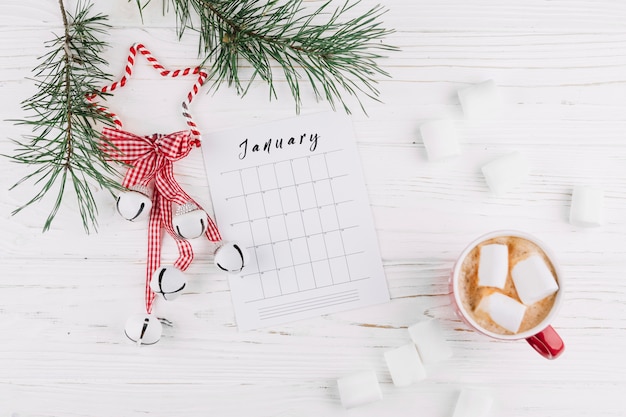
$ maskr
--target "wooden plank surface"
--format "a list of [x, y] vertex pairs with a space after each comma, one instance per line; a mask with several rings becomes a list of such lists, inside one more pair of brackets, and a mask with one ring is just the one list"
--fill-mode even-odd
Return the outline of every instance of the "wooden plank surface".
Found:
[[[383, 103], [367, 102], [368, 116], [355, 112], [353, 119], [391, 297], [391, 303], [250, 332], [237, 332], [226, 276], [213, 265], [210, 244], [193, 243], [199, 256], [188, 271], [190, 291], [173, 304], [159, 304], [159, 312], [175, 323], [156, 346], [139, 348], [126, 341], [122, 329], [128, 314], [141, 311], [146, 224], [128, 224], [114, 215], [112, 200], [100, 192], [100, 233], [84, 236], [76, 208], [67, 200], [49, 233], [40, 232], [48, 208], [43, 203], [14, 217], [9, 213], [33, 194], [29, 186], [7, 191], [29, 168], [0, 161], [0, 217], [2, 274], [0, 278], [0, 415], [13, 417], [196, 416], [452, 416], [459, 390], [469, 386], [489, 391], [496, 401], [490, 416], [626, 416], [623, 394], [626, 389], [626, 114], [626, 3], [615, 1], [408, 1], [388, 0], [385, 24], [397, 31], [387, 41], [401, 48], [381, 63], [393, 78], [380, 80]], [[469, 241], [485, 232], [501, 228], [526, 230], [551, 245], [566, 272], [566, 302], [554, 323], [568, 346], [564, 355], [552, 363], [539, 357], [523, 342], [498, 342], [473, 333], [456, 317], [449, 300], [447, 278], [456, 257]], [[44, 51], [43, 42], [61, 30], [56, 1], [5, 0], [0, 9], [0, 111], [3, 134], [0, 153], [12, 154], [11, 140], [30, 132], [8, 120], [23, 117], [18, 104], [34, 90], [26, 78]], [[143, 25], [132, 0], [98, 1], [95, 7], [111, 15], [110, 48], [106, 53], [110, 73], [121, 73], [129, 44], [142, 41], [166, 64], [184, 66], [197, 64], [196, 42], [191, 32], [178, 42], [172, 16], [161, 16], [161, 2], [155, 1], [145, 10]], [[129, 130], [148, 133], [184, 128], [178, 112], [178, 98], [188, 85], [184, 80], [162, 80], [140, 64], [131, 84], [111, 99]], [[199, 126], [205, 132], [294, 116], [294, 107], [285, 84], [278, 82], [279, 101], [268, 102], [267, 86], [257, 83], [243, 100], [225, 86], [214, 95], [201, 94], [192, 105]], [[427, 381], [405, 388], [394, 388], [381, 354], [409, 342], [407, 327], [427, 316], [438, 320], [454, 352], [453, 358], [430, 371]], [[524, 153], [532, 165], [529, 179], [505, 197], [491, 197], [479, 169], [484, 163], [513, 149]], [[491, 77], [500, 85], [506, 112], [501, 120], [471, 121], [463, 119], [456, 90]], [[462, 138], [462, 156], [443, 163], [429, 163], [418, 129], [423, 120], [453, 117]], [[567, 223], [572, 187], [580, 182], [605, 189], [606, 224], [598, 229], [580, 229]], [[375, 369], [384, 393], [383, 401], [347, 411], [340, 404], [335, 380], [359, 369]], [[212, 202], [199, 151], [177, 164], [177, 177], [184, 188], [210, 210]], [[329, 109], [305, 93], [303, 114]], [[174, 246], [166, 241], [164, 256], [174, 257]], [[376, 3], [364, 0], [359, 10]]]

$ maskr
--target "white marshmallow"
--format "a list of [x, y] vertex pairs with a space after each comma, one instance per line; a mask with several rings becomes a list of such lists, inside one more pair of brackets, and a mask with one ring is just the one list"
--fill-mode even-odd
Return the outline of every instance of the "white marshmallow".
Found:
[[596, 227], [603, 225], [603, 209], [604, 191], [586, 186], [576, 185], [573, 190], [570, 211], [570, 223], [577, 226], [588, 227]]
[[501, 244], [492, 244], [482, 246], [480, 250], [480, 256], [478, 274], [479, 282], [479, 286], [498, 287], [496, 288], [504, 289], [508, 274], [508, 246]]
[[467, 87], [458, 91], [458, 96], [464, 113], [467, 118], [474, 119], [486, 119], [495, 118], [499, 116], [502, 110], [502, 105], [498, 88], [493, 80], [489, 80]]
[[511, 272], [513, 281], [520, 299], [525, 305], [531, 305], [556, 292], [559, 287], [550, 269], [543, 259], [540, 255], [532, 255], [527, 258], [517, 263], [513, 268]]
[[473, 389], [463, 388], [457, 401], [454, 412], [453, 417], [484, 417], [488, 415], [493, 403], [493, 398], [485, 392]]
[[385, 352], [384, 356], [394, 384], [395, 386], [400, 387], [408, 386], [414, 383], [422, 380], [426, 378], [426, 371], [417, 351], [415, 345], [411, 343], [389, 351]]
[[453, 354], [452, 350], [446, 341], [442, 330], [433, 319], [420, 322], [409, 326], [408, 330], [410, 337], [417, 347], [420, 357], [424, 363], [436, 363], [450, 358]]
[[424, 123], [420, 127], [420, 133], [428, 155], [429, 160], [433, 161], [447, 158], [458, 155], [461, 153], [458, 141], [456, 129], [452, 120], [435, 120]]
[[488, 163], [482, 167], [482, 172], [489, 187], [494, 195], [501, 196], [521, 183], [529, 173], [529, 165], [525, 157], [518, 152], [513, 152], [502, 156]]
[[152, 206], [152, 202], [146, 194], [136, 191], [129, 190], [121, 193], [120, 194], [117, 199], [116, 208], [119, 214], [125, 219], [131, 221], [135, 221], [142, 220], [148, 217]]
[[162, 334], [162, 324], [155, 316], [144, 314], [137, 315], [134, 315], [128, 318], [125, 325], [125, 333], [128, 338], [139, 345], [149, 345], [157, 343], [159, 341]]
[[153, 274], [150, 283], [150, 288], [156, 293], [162, 295], [165, 300], [173, 300], [179, 297], [182, 293], [187, 283], [186, 275], [179, 269], [173, 266], [162, 266], [157, 268]]
[[526, 311], [526, 306], [514, 299], [498, 292], [493, 293], [483, 297], [476, 309], [486, 312], [496, 324], [513, 333], [517, 333], [522, 322]]
[[208, 222], [207, 213], [199, 208], [185, 213], [174, 216], [172, 220], [172, 226], [177, 235], [184, 239], [194, 239], [203, 235], [206, 230]]
[[235, 273], [239, 272], [248, 264], [248, 253], [246, 249], [238, 244], [233, 242], [228, 242], [221, 245], [215, 252], [214, 259], [215, 264], [221, 269], [228, 272]]
[[342, 404], [346, 408], [351, 408], [376, 401], [382, 399], [382, 394], [375, 372], [372, 370], [355, 373], [338, 379], [337, 383]]

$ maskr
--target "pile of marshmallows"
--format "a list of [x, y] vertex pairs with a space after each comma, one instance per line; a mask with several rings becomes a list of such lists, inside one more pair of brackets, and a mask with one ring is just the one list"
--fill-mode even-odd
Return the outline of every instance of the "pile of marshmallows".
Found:
[[[521, 183], [528, 174], [529, 170], [529, 164], [523, 155], [518, 152], [513, 152], [502, 156], [484, 165], [481, 170], [490, 189], [494, 195], [501, 196]], [[433, 120], [420, 125], [420, 132], [430, 161], [437, 161], [460, 155], [461, 151], [456, 130], [452, 120]], [[498, 89], [493, 80], [489, 80], [458, 91], [458, 97], [466, 117], [470, 119], [485, 119], [492, 118], [500, 112], [502, 108]], [[602, 190], [583, 185], [578, 185], [573, 188], [570, 215], [570, 222], [576, 226], [589, 227], [600, 226], [603, 222], [603, 204], [604, 194]]]
[[[513, 333], [517, 333], [523, 320], [527, 307], [532, 305], [555, 293], [559, 287], [550, 269], [541, 256], [537, 254], [533, 254], [515, 264], [511, 271], [511, 276], [520, 301], [497, 291], [483, 297], [477, 306], [477, 310], [487, 313], [496, 324]], [[509, 268], [509, 261], [508, 246], [503, 244], [491, 244], [480, 247], [480, 259], [478, 273], [478, 285], [503, 290], [506, 284]]]
[[[412, 343], [384, 352], [384, 358], [395, 387], [406, 387], [427, 378], [426, 366], [450, 359], [453, 354], [452, 350], [445, 340], [442, 330], [433, 319], [421, 321], [409, 327], [408, 330]], [[365, 370], [348, 375], [337, 380], [337, 384], [342, 404], [345, 408], [351, 408], [383, 399], [382, 392], [376, 374], [374, 370]], [[464, 388], [461, 392], [456, 404], [453, 417], [481, 417], [487, 415], [494, 401], [487, 393], [474, 389]]]

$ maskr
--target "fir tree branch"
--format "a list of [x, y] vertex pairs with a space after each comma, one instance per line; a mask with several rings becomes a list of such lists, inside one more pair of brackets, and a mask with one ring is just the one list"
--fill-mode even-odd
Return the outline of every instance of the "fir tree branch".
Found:
[[[224, 80], [230, 86], [234, 86], [239, 94], [244, 96], [257, 76], [269, 85], [270, 99], [277, 97], [272, 66], [274, 62], [280, 66], [295, 102], [297, 111], [301, 105], [301, 81], [307, 80], [317, 99], [326, 99], [334, 109], [338, 103], [349, 113], [348, 102], [343, 98], [346, 93], [356, 99], [363, 110], [362, 96], [378, 100], [379, 92], [376, 86], [378, 76], [389, 77], [388, 73], [379, 67], [376, 61], [384, 56], [379, 54], [397, 49], [379, 42], [393, 31], [382, 28], [380, 20], [385, 11], [381, 6], [376, 6], [357, 17], [347, 18], [359, 2], [347, 2], [331, 11], [330, 0], [314, 11], [306, 11], [301, 0], [272, 0], [265, 2], [254, 0], [163, 0], [164, 5], [171, 4], [175, 12], [179, 37], [187, 30], [196, 30], [199, 35], [199, 52], [210, 66], [210, 75], [215, 90]], [[253, 67], [253, 73], [245, 86], [239, 75], [243, 60]], [[195, 28], [193, 22], [199, 16], [200, 26]]]
[[38, 90], [34, 95], [22, 102], [22, 108], [28, 115], [15, 123], [30, 126], [34, 134], [24, 136], [22, 141], [15, 141], [17, 148], [10, 158], [15, 162], [33, 165], [34, 170], [16, 183], [11, 189], [27, 182], [33, 182], [39, 189], [31, 199], [12, 213], [16, 214], [27, 207], [42, 200], [50, 192], [56, 192], [56, 197], [43, 227], [44, 231], [48, 230], [59, 210], [69, 182], [75, 195], [84, 229], [88, 232], [97, 228], [97, 208], [91, 189], [94, 184], [111, 190], [120, 186], [113, 178], [117, 173], [110, 164], [99, 146], [100, 136], [93, 126], [99, 123], [112, 124], [106, 114], [89, 105], [85, 99], [86, 94], [91, 94], [112, 78], [99, 68], [107, 64], [100, 55], [107, 44], [100, 39], [108, 28], [106, 15], [91, 14], [91, 3], [79, 0], [74, 15], [66, 11], [62, 0], [58, 0], [64, 30], [62, 34], [46, 44], [48, 52], [41, 57], [39, 65], [34, 69], [35, 82]]

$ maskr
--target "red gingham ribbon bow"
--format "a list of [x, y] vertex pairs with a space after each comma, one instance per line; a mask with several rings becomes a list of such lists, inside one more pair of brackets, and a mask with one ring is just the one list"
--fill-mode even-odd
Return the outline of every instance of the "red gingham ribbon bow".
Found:
[[[149, 224], [145, 295], [146, 311], [150, 314], [155, 296], [149, 285], [153, 273], [160, 266], [162, 229], [163, 227], [177, 244], [179, 256], [173, 266], [183, 271], [187, 269], [193, 260], [194, 254], [190, 242], [179, 237], [172, 228], [172, 202], [180, 205], [192, 203], [199, 209], [203, 209], [180, 186], [174, 177], [173, 170], [173, 163], [187, 156], [193, 147], [191, 143], [191, 132], [183, 131], [164, 135], [140, 136], [117, 129], [105, 127], [102, 132], [103, 142], [102, 149], [113, 159], [131, 165], [123, 179], [122, 186], [129, 188], [139, 185], [147, 187], [154, 179], [154, 189]], [[211, 241], [216, 242], [222, 239], [213, 221], [207, 216], [208, 225], [205, 235]]]

